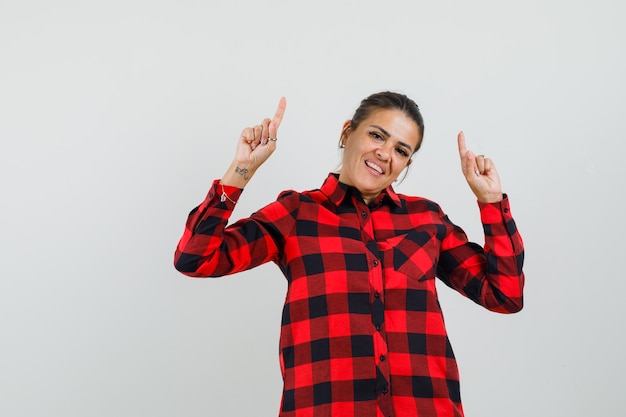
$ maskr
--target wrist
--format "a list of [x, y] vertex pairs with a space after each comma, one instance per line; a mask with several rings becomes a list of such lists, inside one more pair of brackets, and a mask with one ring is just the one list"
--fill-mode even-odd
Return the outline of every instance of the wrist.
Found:
[[243, 189], [255, 173], [256, 169], [252, 164], [248, 163], [241, 163], [237, 161], [233, 161], [225, 174], [220, 182], [222, 184], [237, 187]]
[[501, 192], [499, 193], [495, 193], [477, 196], [477, 198], [478, 202], [483, 203], [489, 204], [490, 203], [497, 203], [503, 200], [503, 193]]

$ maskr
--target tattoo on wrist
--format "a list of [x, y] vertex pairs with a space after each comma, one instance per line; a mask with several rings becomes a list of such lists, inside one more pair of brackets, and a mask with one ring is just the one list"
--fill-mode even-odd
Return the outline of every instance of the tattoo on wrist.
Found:
[[247, 175], [249, 171], [248, 170], [248, 169], [236, 167], [235, 169], [235, 173], [242, 175], [244, 178], [244, 180], [248, 180], [249, 178]]

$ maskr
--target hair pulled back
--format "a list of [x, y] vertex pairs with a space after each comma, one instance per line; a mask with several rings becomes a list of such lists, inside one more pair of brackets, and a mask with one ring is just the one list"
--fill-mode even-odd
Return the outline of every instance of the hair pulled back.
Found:
[[411, 99], [404, 94], [388, 91], [384, 91], [370, 95], [361, 101], [360, 105], [356, 110], [351, 120], [350, 128], [353, 130], [357, 128], [363, 120], [367, 119], [374, 111], [382, 109], [399, 110], [414, 121], [418, 127], [420, 137], [414, 153], [420, 148], [424, 133], [424, 124], [422, 115], [417, 104]]

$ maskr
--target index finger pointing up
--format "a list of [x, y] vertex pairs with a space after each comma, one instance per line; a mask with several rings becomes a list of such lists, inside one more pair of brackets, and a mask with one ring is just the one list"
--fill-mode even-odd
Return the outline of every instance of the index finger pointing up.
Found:
[[461, 130], [458, 135], [458, 147], [461, 160], [463, 161], [464, 157], [466, 156], [467, 150], [464, 133]]
[[279, 102], [278, 107], [274, 116], [269, 126], [269, 137], [276, 138], [278, 128], [282, 121], [284, 114], [286, 106], [286, 101], [285, 97], [282, 97]]

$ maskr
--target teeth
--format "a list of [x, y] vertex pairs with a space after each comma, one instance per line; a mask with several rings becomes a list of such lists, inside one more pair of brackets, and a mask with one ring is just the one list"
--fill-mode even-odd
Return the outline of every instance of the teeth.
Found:
[[382, 168], [377, 165], [373, 164], [368, 161], [365, 161], [366, 165], [375, 170], [381, 174], [383, 173]]

